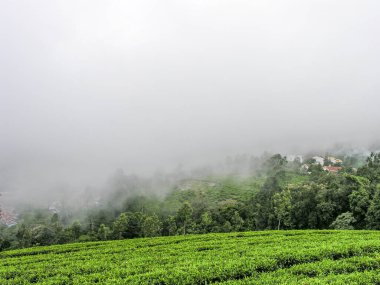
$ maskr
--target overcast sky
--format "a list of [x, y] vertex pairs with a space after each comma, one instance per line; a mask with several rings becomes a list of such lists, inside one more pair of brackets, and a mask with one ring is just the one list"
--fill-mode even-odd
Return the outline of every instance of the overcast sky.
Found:
[[120, 167], [135, 172], [199, 160], [204, 160], [235, 153], [259, 153], [264, 150], [291, 152], [343, 142], [363, 144], [379, 138], [380, 106], [380, 1], [336, 1], [206, 0], [70, 1], [26, 1], [0, 0], [0, 177], [3, 185], [24, 185], [33, 178], [34, 183], [76, 180], [84, 184], [103, 180], [114, 170]]

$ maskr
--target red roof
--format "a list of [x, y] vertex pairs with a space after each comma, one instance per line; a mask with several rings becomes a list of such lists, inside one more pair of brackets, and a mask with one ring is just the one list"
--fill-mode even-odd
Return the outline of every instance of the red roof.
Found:
[[342, 167], [332, 166], [325, 166], [322, 168], [326, 171], [336, 173], [342, 169]]

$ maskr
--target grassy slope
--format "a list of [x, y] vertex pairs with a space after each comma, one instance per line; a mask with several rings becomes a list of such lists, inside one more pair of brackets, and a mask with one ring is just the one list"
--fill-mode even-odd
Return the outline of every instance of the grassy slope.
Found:
[[[189, 182], [186, 189], [182, 189], [179, 187], [170, 192], [165, 199], [164, 204], [164, 208], [169, 212], [174, 213], [179, 209], [183, 202], [187, 201], [191, 203], [200, 201], [212, 208], [218, 205], [217, 204], [226, 200], [234, 200], [238, 202], [246, 202], [259, 191], [265, 182], [266, 178], [265, 176], [258, 177], [256, 176], [247, 176], [243, 177], [235, 176], [224, 176], [222, 177], [210, 177], [204, 180], [195, 180]], [[281, 182], [281, 186], [284, 187], [289, 184], [301, 184], [309, 179], [309, 176], [289, 171], [286, 175], [284, 180]], [[210, 186], [208, 182], [213, 182], [214, 186]]]
[[[265, 180], [264, 178], [254, 177], [226, 177], [215, 177], [209, 178], [203, 181], [190, 181], [187, 189], [182, 189], [179, 187], [170, 192], [165, 199], [164, 204], [166, 209], [170, 212], [176, 212], [183, 202], [187, 201], [191, 203], [194, 202], [201, 201], [212, 208], [220, 202], [230, 199], [240, 202], [246, 201], [253, 195], [258, 192]], [[210, 186], [206, 181], [212, 182], [215, 185]]]
[[199, 235], [151, 238], [117, 241], [88, 243], [46, 247], [41, 247], [10, 251], [0, 253], [0, 284], [172, 284], [372, 284], [380, 282], [380, 232], [370, 231], [265, 231], [255, 232]]

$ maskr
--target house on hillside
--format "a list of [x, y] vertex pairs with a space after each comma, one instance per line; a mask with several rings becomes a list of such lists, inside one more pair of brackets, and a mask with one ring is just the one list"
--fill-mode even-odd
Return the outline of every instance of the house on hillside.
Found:
[[327, 158], [332, 164], [340, 164], [344, 162], [340, 159], [330, 156]]
[[315, 156], [311, 158], [314, 159], [316, 164], [320, 164], [322, 167], [324, 164], [324, 158], [319, 156]]
[[331, 173], [336, 173], [340, 171], [341, 169], [342, 171], [342, 167], [334, 166], [325, 166], [324, 165], [323, 170]]

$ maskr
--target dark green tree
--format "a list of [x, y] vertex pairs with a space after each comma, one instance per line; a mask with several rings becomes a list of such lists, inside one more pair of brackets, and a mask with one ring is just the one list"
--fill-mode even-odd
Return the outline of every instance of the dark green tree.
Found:
[[74, 241], [78, 239], [80, 237], [82, 229], [81, 230], [81, 225], [79, 221], [74, 221], [70, 227], [69, 229], [70, 229], [71, 234], [72, 238]]
[[366, 217], [367, 226], [369, 229], [380, 230], [380, 186], [378, 186], [375, 193], [374, 197], [370, 203]]
[[222, 225], [221, 230], [223, 232], [227, 232], [225, 233], [230, 232], [233, 230], [230, 222], [228, 221], [227, 221]]
[[356, 221], [352, 213], [348, 212], [347, 212], [340, 214], [336, 219], [331, 225], [330, 227], [337, 230], [352, 230], [354, 229], [354, 225]]
[[230, 223], [232, 227], [233, 232], [234, 231], [238, 231], [242, 230], [244, 223], [244, 221], [239, 214], [239, 212], [235, 210], [230, 220]]
[[110, 229], [103, 224], [101, 224], [98, 229], [98, 239], [101, 240], [107, 240], [111, 232]]
[[128, 223], [127, 236], [125, 237], [130, 238], [144, 237], [143, 236], [143, 223], [146, 217], [146, 215], [140, 212], [129, 212], [127, 213]]
[[18, 226], [18, 231], [17, 229], [16, 237], [19, 243], [19, 247], [27, 247], [31, 245], [32, 243], [32, 236], [29, 227], [23, 223], [22, 224]]
[[127, 237], [128, 225], [128, 218], [126, 213], [121, 213], [118, 218], [114, 221], [112, 230], [112, 234], [115, 239], [122, 239]]
[[163, 229], [164, 235], [166, 235], [171, 236], [176, 235], [177, 232], [176, 217], [172, 216], [168, 216], [165, 220], [163, 224]]
[[184, 202], [182, 206], [177, 212], [176, 217], [177, 224], [180, 228], [180, 230], [184, 235], [188, 233], [191, 228], [192, 222], [192, 216], [193, 210], [191, 206], [188, 202]]
[[63, 233], [63, 227], [60, 221], [59, 215], [56, 213], [54, 213], [51, 218], [49, 227], [53, 230], [55, 238], [54, 244], [55, 243], [60, 243], [64, 240]]
[[281, 225], [282, 225], [286, 228], [291, 226], [291, 213], [292, 203], [291, 191], [288, 189], [283, 190], [283, 191], [275, 193], [273, 197], [274, 213], [278, 221], [277, 230], [280, 230]]
[[203, 213], [201, 217], [200, 230], [201, 233], [207, 233], [211, 231], [211, 229], [213, 222], [212, 216], [210, 212], [208, 211], [207, 211]]
[[369, 157], [366, 160], [366, 164], [358, 169], [357, 174], [361, 176], [365, 177], [369, 179], [373, 185], [380, 183], [380, 153], [371, 153]]
[[370, 205], [370, 194], [367, 189], [363, 188], [365, 187], [360, 187], [359, 190], [356, 190], [352, 192], [349, 196], [350, 206], [352, 214], [355, 219], [355, 225], [357, 229], [364, 229], [366, 225], [365, 221], [367, 212]]
[[34, 225], [36, 226], [32, 227], [30, 231], [31, 235], [31, 244], [34, 245], [49, 245], [53, 244], [56, 237], [53, 229], [52, 228], [45, 225]]
[[322, 185], [310, 182], [299, 185], [290, 185], [287, 187], [291, 193], [292, 200], [291, 203], [291, 222], [292, 228], [299, 229], [303, 229], [307, 228], [311, 229], [318, 228], [318, 222], [316, 206], [317, 206], [317, 194], [323, 187]]
[[156, 214], [153, 214], [153, 215], [145, 217], [144, 222], [143, 220], [142, 228], [143, 236], [146, 237], [152, 237], [159, 236], [161, 235], [162, 227], [162, 223]]

